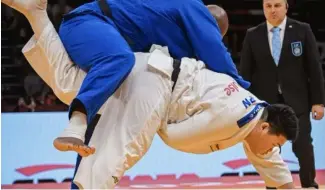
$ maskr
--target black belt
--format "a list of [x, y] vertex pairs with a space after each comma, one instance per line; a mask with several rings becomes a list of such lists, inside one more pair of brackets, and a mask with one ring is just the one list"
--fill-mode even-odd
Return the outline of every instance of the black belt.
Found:
[[[104, 15], [108, 17], [114, 22], [114, 20], [111, 9], [109, 5], [106, 0], [98, 0], [98, 4], [100, 9], [101, 9], [101, 11]], [[134, 44], [133, 40], [131, 40], [128, 36], [123, 34], [123, 33], [120, 32], [120, 33], [129, 45], [133, 45]]]
[[[174, 83], [172, 89], [173, 91], [175, 86], [175, 85], [179, 75], [180, 71], [181, 60], [173, 59], [173, 67], [174, 69], [172, 73], [172, 80]], [[106, 0], [98, 0], [98, 3], [101, 10], [103, 14], [113, 20], [112, 12], [109, 5], [108, 4]]]
[[98, 0], [98, 3], [101, 10], [103, 14], [111, 19], [113, 19], [112, 14], [110, 7], [107, 2], [106, 0]]
[[181, 69], [180, 70], [181, 61], [176, 59], [173, 59], [173, 67], [174, 69], [172, 73], [172, 77], [171, 78], [174, 83], [172, 89], [173, 91], [176, 84], [179, 74]]

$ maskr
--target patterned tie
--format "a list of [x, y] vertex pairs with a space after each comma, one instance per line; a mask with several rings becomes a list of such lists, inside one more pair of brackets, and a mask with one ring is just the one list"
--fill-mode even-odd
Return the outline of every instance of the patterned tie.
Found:
[[273, 27], [271, 30], [273, 34], [272, 41], [272, 55], [274, 60], [276, 64], [277, 66], [279, 61], [281, 50], [281, 45], [280, 32], [280, 28], [278, 27]]

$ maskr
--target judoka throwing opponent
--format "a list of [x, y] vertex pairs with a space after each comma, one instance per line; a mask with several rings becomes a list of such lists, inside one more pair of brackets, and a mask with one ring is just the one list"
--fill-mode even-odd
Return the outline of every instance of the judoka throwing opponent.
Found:
[[[69, 115], [70, 122], [67, 129], [55, 141], [57, 150], [66, 150], [71, 143], [81, 146], [84, 144], [84, 133], [72, 133], [73, 128], [85, 128], [79, 132], [86, 131], [87, 126], [104, 103], [116, 90], [132, 70], [135, 63], [134, 52], [147, 52], [153, 44], [167, 46], [172, 56], [179, 59], [183, 57], [196, 57], [205, 62], [207, 67], [214, 71], [228, 74], [235, 79], [237, 83], [245, 88], [249, 87], [249, 83], [240, 77], [230, 56], [222, 42], [222, 37], [216, 22], [208, 9], [201, 0], [98, 0], [85, 4], [65, 15], [59, 30], [59, 35], [66, 50], [71, 60], [87, 73], [77, 94], [70, 104]], [[31, 0], [3, 0], [10, 3], [13, 7], [22, 6], [29, 10]], [[25, 14], [29, 22], [41, 22], [46, 21], [35, 13]], [[45, 4], [47, 0], [37, 0]], [[37, 20], [32, 19], [33, 14]], [[20, 9], [25, 12], [28, 10]]]
[[[284, 105], [268, 105], [243, 88], [230, 76], [208, 70], [203, 62], [183, 57], [180, 62], [171, 58], [167, 49], [160, 46], [152, 46], [150, 53], [135, 53], [136, 63], [129, 76], [103, 106], [101, 110], [102, 115], [90, 141], [90, 146], [96, 147], [96, 154], [89, 156], [93, 151], [75, 148], [78, 153], [88, 157], [83, 158], [73, 181], [81, 188], [91, 189], [104, 188], [112, 188], [130, 167], [137, 163], [149, 149], [154, 136], [157, 132], [166, 144], [180, 151], [197, 154], [206, 154], [225, 149], [242, 142], [248, 158], [265, 181], [267, 186], [282, 188], [293, 188], [291, 173], [279, 154], [278, 146], [282, 146], [287, 140], [296, 140], [298, 128], [297, 119], [292, 109]], [[39, 29], [23, 49], [24, 54], [32, 66], [63, 102], [70, 103], [75, 97], [86, 75], [84, 71], [72, 63], [61, 41], [52, 24], [48, 21], [31, 23], [34, 29]], [[36, 4], [28, 13], [37, 15], [38, 8]], [[39, 18], [31, 16], [35, 20]], [[47, 16], [45, 11], [43, 16]]]

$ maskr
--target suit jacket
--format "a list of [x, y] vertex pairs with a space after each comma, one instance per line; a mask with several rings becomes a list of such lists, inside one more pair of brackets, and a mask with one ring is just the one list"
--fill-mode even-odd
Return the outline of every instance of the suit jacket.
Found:
[[286, 25], [280, 59], [277, 67], [271, 53], [268, 38], [267, 24], [265, 22], [255, 27], [248, 29], [244, 41], [241, 55], [240, 70], [243, 78], [251, 82], [251, 86], [249, 90], [259, 98], [267, 101], [272, 104], [278, 102], [278, 85], [280, 85], [285, 102], [294, 109], [297, 114], [305, 113], [310, 111], [312, 105], [319, 104], [324, 104], [324, 80], [321, 67], [320, 58], [316, 44], [315, 38], [309, 25], [289, 18], [288, 17]]

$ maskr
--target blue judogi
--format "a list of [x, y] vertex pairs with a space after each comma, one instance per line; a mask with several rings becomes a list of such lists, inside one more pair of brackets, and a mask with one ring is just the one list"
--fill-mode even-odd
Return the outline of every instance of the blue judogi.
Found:
[[[102, 105], [114, 92], [128, 75], [132, 68], [135, 62], [133, 52], [143, 52], [148, 51], [152, 44], [156, 44], [164, 46], [168, 46], [170, 53], [174, 58], [179, 59], [186, 57], [197, 58], [205, 62], [208, 68], [214, 71], [227, 74], [231, 76], [244, 88], [248, 88], [250, 84], [239, 76], [230, 55], [227, 50], [222, 41], [222, 36], [215, 20], [201, 0], [107, 0], [112, 12], [113, 20], [105, 16], [101, 11], [97, 1], [83, 5], [74, 10], [65, 16], [59, 32], [61, 38], [66, 49], [72, 60], [88, 73], [76, 98], [71, 105], [70, 110], [70, 115], [73, 108], [73, 106], [81, 103], [87, 113], [89, 123]], [[77, 167], [80, 160], [78, 159]]]
[[110, 97], [123, 81], [131, 70], [135, 62], [133, 52], [140, 52], [149, 50], [151, 44], [156, 44], [164, 46], [168, 46], [170, 52], [173, 57], [179, 59], [183, 57], [195, 57], [205, 62], [208, 68], [214, 71], [228, 74], [237, 80], [238, 84], [248, 89], [249, 83], [241, 78], [238, 74], [230, 55], [222, 42], [222, 37], [216, 22], [201, 0], [107, 0], [112, 12], [113, 20], [105, 16], [100, 9], [97, 1], [83, 5], [74, 10], [65, 16], [60, 28], [59, 33], [65, 47], [72, 60], [88, 73], [75, 100], [72, 103], [70, 107], [70, 115], [73, 108], [73, 106], [81, 103], [87, 113], [88, 124], [106, 100]]

